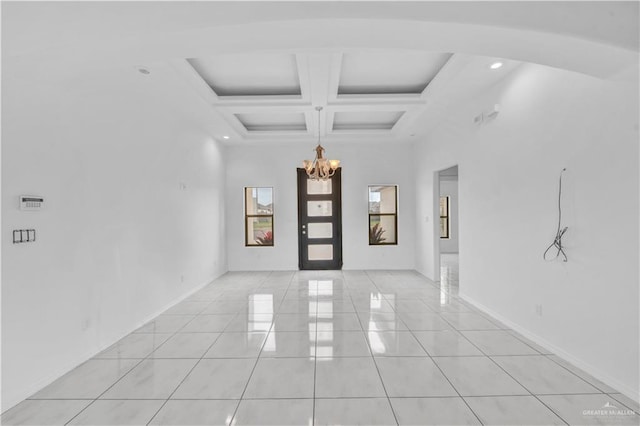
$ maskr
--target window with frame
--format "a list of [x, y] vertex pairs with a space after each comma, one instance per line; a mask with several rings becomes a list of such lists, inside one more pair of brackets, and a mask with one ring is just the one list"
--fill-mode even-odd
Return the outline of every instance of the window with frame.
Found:
[[440, 238], [445, 239], [450, 239], [450, 222], [449, 218], [450, 206], [450, 200], [449, 196], [440, 196]]
[[370, 185], [368, 190], [369, 194], [369, 245], [397, 245], [397, 185]]
[[274, 246], [273, 209], [273, 188], [267, 187], [244, 187], [245, 209], [245, 246]]

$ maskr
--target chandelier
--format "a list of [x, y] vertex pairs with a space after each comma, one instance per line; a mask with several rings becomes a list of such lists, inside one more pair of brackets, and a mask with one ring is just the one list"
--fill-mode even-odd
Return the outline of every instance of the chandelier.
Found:
[[340, 164], [340, 160], [328, 160], [324, 158], [323, 153], [326, 150], [321, 146], [320, 139], [320, 113], [323, 108], [319, 106], [315, 108], [318, 112], [318, 146], [315, 148], [316, 154], [315, 160], [303, 160], [303, 166], [309, 178], [315, 180], [326, 180], [334, 175]]

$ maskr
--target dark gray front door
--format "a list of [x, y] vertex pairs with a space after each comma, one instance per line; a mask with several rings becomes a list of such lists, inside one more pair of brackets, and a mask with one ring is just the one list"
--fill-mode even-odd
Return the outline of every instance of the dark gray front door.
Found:
[[341, 168], [337, 169], [333, 177], [325, 181], [316, 181], [309, 179], [304, 168], [297, 169], [298, 185], [299, 269], [304, 270], [323, 270], [332, 269], [337, 270], [342, 268], [341, 201]]

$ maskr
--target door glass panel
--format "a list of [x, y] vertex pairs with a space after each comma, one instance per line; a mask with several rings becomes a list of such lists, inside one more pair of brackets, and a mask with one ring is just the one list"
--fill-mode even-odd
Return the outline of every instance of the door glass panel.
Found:
[[332, 180], [324, 180], [326, 181], [307, 179], [307, 194], [332, 194]]
[[332, 238], [333, 234], [333, 226], [331, 222], [326, 223], [308, 223], [308, 238]]
[[332, 201], [307, 201], [307, 215], [311, 217], [318, 216], [332, 216]]
[[313, 244], [308, 246], [308, 260], [312, 261], [313, 260], [333, 260], [333, 246], [328, 244], [322, 245]]

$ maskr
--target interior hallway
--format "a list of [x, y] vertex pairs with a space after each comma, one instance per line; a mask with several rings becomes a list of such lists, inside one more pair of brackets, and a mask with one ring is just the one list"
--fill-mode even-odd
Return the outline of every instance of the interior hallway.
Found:
[[[639, 424], [638, 405], [457, 298], [457, 257], [443, 255], [443, 288], [412, 271], [244, 272], [229, 272], [4, 414], [1, 424], [115, 424], [209, 424], [239, 425], [292, 424], [316, 425], [331, 424], [437, 425], [448, 424], [576, 424]], [[584, 414], [615, 405], [618, 415], [606, 417]]]

